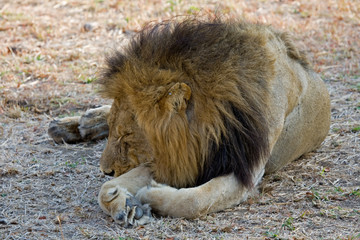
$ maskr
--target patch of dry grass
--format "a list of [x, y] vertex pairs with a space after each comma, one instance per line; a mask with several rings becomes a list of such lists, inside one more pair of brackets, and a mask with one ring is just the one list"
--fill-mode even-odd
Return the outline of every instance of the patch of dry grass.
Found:
[[[4, 0], [0, 6], [0, 239], [119, 239], [127, 237], [135, 239], [183, 239], [187, 238], [212, 239], [241, 239], [247, 237], [251, 239], [359, 239], [360, 211], [360, 129], [360, 6], [356, 0], [296, 1], [248, 1], [234, 0], [217, 2], [205, 0], [198, 1], [170, 0], [109, 1], [95, 0], [42, 1], [36, 0], [14, 1]], [[314, 64], [315, 70], [321, 73], [330, 91], [332, 102], [332, 125], [328, 136], [320, 149], [316, 152], [303, 157], [276, 174], [265, 177], [259, 194], [237, 207], [223, 212], [192, 220], [165, 218], [158, 217], [152, 224], [133, 229], [125, 229], [112, 222], [111, 218], [102, 213], [96, 202], [96, 196], [101, 184], [107, 180], [99, 171], [97, 163], [105, 142], [71, 145], [55, 145], [48, 137], [46, 132], [50, 119], [56, 116], [72, 115], [88, 108], [109, 102], [98, 97], [95, 93], [94, 81], [103, 61], [104, 53], [121, 46], [126, 38], [148, 21], [160, 21], [174, 16], [188, 14], [216, 14], [231, 18], [244, 18], [249, 21], [265, 23], [292, 33], [298, 42], [308, 53]]]

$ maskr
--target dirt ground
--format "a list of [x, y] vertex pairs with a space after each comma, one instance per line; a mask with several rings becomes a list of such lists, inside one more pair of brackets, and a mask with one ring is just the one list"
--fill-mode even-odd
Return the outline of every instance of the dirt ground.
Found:
[[[129, 1], [79, 0], [51, 1], [30, 0], [0, 0], [0, 239], [336, 239], [360, 239], [360, 24], [360, 5], [357, 0], [244, 1], [240, 0], [220, 1], [150, 0]], [[155, 216], [155, 221], [148, 225], [135, 228], [122, 228], [102, 212], [97, 203], [97, 194], [101, 184], [110, 179], [99, 171], [99, 160], [105, 141], [72, 145], [55, 143], [46, 135], [49, 122], [54, 118], [79, 114], [89, 108], [110, 103], [96, 95], [96, 78], [106, 53], [125, 44], [124, 40], [140, 29], [144, 23], [186, 14], [200, 14], [220, 14], [226, 17], [270, 24], [279, 29], [291, 32], [299, 45], [306, 50], [314, 66], [328, 86], [332, 105], [332, 125], [327, 138], [317, 151], [304, 156], [275, 174], [265, 177], [258, 193], [246, 202], [232, 209], [191, 220]]]

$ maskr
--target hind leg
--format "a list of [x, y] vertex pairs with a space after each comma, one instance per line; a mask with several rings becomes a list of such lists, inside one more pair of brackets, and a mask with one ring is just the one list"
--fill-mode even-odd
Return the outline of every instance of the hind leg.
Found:
[[314, 150], [319, 146], [326, 136], [328, 132], [330, 124], [330, 101], [328, 92], [325, 85], [321, 79], [313, 73], [309, 73], [310, 79], [304, 93], [300, 98], [297, 105], [294, 108], [287, 116], [281, 133], [271, 153], [271, 156], [266, 166], [266, 173], [271, 173], [276, 171], [287, 164], [287, 163], [296, 159], [306, 153]]

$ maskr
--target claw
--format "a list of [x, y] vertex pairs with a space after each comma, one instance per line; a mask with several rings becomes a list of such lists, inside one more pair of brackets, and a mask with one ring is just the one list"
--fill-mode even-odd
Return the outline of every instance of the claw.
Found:
[[149, 205], [148, 204], [142, 205], [139, 200], [132, 196], [129, 196], [126, 200], [126, 204], [125, 209], [126, 207], [124, 219], [120, 220], [125, 223], [125, 228], [129, 225], [136, 226], [145, 224], [151, 221], [151, 209]]
[[136, 207], [135, 212], [134, 218], [138, 220], [144, 215], [144, 211], [140, 208]]

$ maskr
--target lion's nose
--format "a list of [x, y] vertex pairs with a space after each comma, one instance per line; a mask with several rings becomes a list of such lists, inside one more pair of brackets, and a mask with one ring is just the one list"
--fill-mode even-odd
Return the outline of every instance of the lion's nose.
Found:
[[115, 172], [113, 169], [112, 171], [107, 173], [107, 172], [104, 171], [104, 174], [110, 176], [114, 176]]

